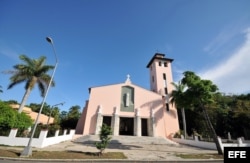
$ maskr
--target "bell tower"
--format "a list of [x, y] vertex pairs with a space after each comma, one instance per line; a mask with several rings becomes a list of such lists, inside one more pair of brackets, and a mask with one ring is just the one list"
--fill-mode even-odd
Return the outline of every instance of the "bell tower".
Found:
[[157, 53], [155, 53], [155, 54], [147, 65], [147, 68], [149, 68], [150, 78], [150, 87], [151, 91], [155, 92], [162, 95], [163, 96], [167, 96], [172, 90], [172, 86], [171, 82], [173, 82], [171, 66], [173, 59], [167, 58], [166, 59], [165, 54]]
[[155, 53], [155, 54], [151, 59], [147, 65], [147, 68], [149, 68], [150, 78], [150, 88], [153, 92], [157, 93], [162, 96], [164, 112], [163, 110], [164, 125], [166, 134], [166, 136], [172, 135], [177, 131], [179, 130], [179, 125], [177, 109], [176, 109], [175, 105], [173, 105], [169, 104], [169, 96], [175, 87], [171, 84], [173, 81], [172, 73], [171, 64], [173, 61], [173, 59], [167, 58], [166, 59], [165, 54], [159, 53]]

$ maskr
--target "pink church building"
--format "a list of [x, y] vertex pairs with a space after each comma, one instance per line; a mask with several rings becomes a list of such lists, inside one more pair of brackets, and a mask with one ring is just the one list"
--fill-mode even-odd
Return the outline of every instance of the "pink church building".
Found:
[[87, 135], [95, 135], [99, 134], [100, 128], [104, 123], [112, 127], [113, 135], [117, 136], [121, 135], [144, 136], [171, 138], [179, 129], [178, 117], [176, 107], [169, 103], [169, 99], [168, 98], [173, 88], [171, 82], [173, 82], [171, 66], [173, 59], [166, 58], [164, 54], [156, 53], [149, 62], [146, 67], [149, 69], [150, 81], [150, 90], [143, 88], [132, 83], [129, 75], [124, 83], [93, 87], [89, 88], [89, 100], [87, 100], [81, 116], [76, 127], [76, 134]]

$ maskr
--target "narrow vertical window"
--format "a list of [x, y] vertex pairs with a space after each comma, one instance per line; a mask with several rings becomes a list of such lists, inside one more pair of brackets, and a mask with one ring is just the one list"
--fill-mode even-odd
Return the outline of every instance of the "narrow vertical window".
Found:
[[129, 105], [129, 99], [130, 101], [129, 93], [126, 93], [125, 108], [126, 107], [130, 106]]
[[168, 66], [166, 61], [165, 63], [164, 61], [164, 67], [167, 67]]
[[166, 75], [167, 74], [163, 73], [163, 79], [166, 80]]
[[159, 66], [163, 65], [162, 64], [160, 60], [159, 62]]
[[152, 82], [154, 82], [154, 76], [152, 76]]
[[169, 105], [170, 104], [166, 103], [166, 111], [169, 111]]
[[168, 94], [168, 90], [166, 86], [164, 89], [165, 90], [165, 94]]

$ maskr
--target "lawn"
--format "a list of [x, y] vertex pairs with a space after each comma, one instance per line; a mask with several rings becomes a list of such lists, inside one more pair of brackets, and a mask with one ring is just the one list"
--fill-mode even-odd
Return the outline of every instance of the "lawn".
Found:
[[176, 154], [177, 157], [180, 157], [184, 159], [224, 159], [224, 156], [223, 155], [213, 154]]
[[[90, 152], [72, 151], [33, 151], [32, 154], [33, 155], [28, 158], [33, 159], [127, 159], [127, 157], [121, 152], [109, 152], [105, 153], [101, 156], [99, 156], [97, 152]], [[174, 154], [178, 157], [185, 159], [223, 159], [223, 155], [213, 154]], [[20, 150], [10, 149], [0, 149], [0, 157], [6, 157], [15, 158], [19, 158], [20, 156], [21, 151]]]
[[[33, 150], [32, 152], [32, 156], [31, 156], [27, 158], [34, 159], [127, 159], [123, 152], [107, 152], [103, 153], [100, 157], [98, 152], [92, 152], [72, 151], [43, 151]], [[223, 155], [219, 155], [215, 153], [213, 154], [190, 154], [186, 153], [186, 154], [175, 153], [174, 155], [183, 159], [224, 159]], [[19, 158], [22, 150], [16, 149], [0, 148], [0, 157]]]
[[[127, 157], [121, 152], [109, 152], [102, 154], [104, 155], [99, 156], [97, 152], [89, 152], [71, 151], [32, 151], [32, 156], [28, 157], [31, 159], [127, 159]], [[19, 158], [21, 152], [19, 150], [9, 149], [0, 149], [0, 157], [4, 157]]]

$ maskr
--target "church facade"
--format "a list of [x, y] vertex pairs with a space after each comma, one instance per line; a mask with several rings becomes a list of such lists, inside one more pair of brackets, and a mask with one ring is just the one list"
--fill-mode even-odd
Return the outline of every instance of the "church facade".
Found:
[[179, 130], [179, 127], [177, 111], [174, 105], [169, 104], [169, 95], [173, 88], [171, 81], [173, 83], [171, 65], [173, 59], [165, 58], [165, 55], [160, 53], [156, 53], [149, 62], [146, 67], [149, 69], [150, 81], [150, 90], [143, 88], [132, 83], [130, 79], [129, 75], [124, 83], [95, 87], [89, 88], [89, 100], [87, 100], [81, 116], [76, 127], [76, 134], [87, 135], [95, 135], [99, 134], [100, 128], [104, 123], [111, 127], [114, 135], [148, 136], [170, 138]]

